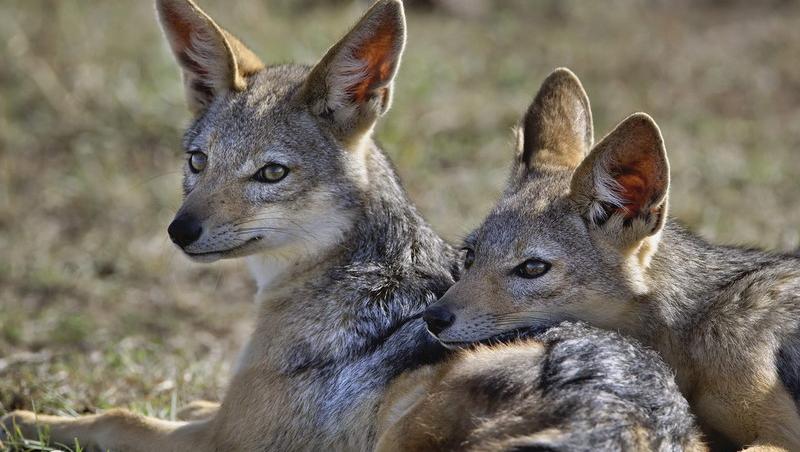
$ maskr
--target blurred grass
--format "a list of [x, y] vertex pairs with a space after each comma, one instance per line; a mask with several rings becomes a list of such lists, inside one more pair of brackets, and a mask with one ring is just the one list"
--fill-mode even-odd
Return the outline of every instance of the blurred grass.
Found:
[[[84, 1], [8, 0], [0, 3], [0, 306], [0, 411], [35, 406], [43, 412], [78, 413], [119, 405], [169, 418], [173, 406], [197, 398], [219, 399], [238, 347], [248, 334], [253, 287], [241, 263], [229, 262], [207, 266], [192, 265], [171, 247], [164, 230], [180, 201], [180, 133], [187, 119], [178, 72], [163, 43], [149, 1]], [[581, 77], [592, 101], [598, 138], [631, 112], [646, 110], [662, 125], [673, 169], [672, 213], [709, 238], [793, 250], [800, 242], [799, 176], [800, 120], [800, 4], [796, 2], [652, 2], [621, 0], [606, 2], [509, 0], [477, 17], [466, 18], [430, 11], [409, 13], [409, 43], [399, 77], [394, 106], [378, 129], [378, 136], [395, 161], [413, 199], [440, 233], [455, 241], [475, 226], [493, 203], [504, 182], [511, 153], [511, 129], [550, 70], [568, 65]], [[363, 2], [342, 1], [299, 11], [287, 0], [237, 2], [235, 8], [220, 0], [203, 0], [202, 5], [223, 25], [247, 41], [267, 61], [315, 61], [363, 11]]]

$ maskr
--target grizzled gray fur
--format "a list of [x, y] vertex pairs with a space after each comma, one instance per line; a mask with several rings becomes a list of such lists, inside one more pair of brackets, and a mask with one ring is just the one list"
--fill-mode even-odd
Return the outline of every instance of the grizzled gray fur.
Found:
[[[537, 450], [531, 447], [541, 447], [545, 450], [575, 451], [618, 450], [682, 451], [697, 441], [698, 433], [687, 402], [678, 389], [672, 372], [655, 352], [630, 339], [613, 332], [605, 331], [580, 323], [565, 322], [544, 332], [532, 336], [546, 347], [544, 358], [534, 369], [526, 370], [530, 363], [521, 362], [504, 372], [487, 390], [510, 394], [512, 387], [524, 394], [524, 385], [531, 384], [538, 396], [536, 412], [536, 420], [548, 428], [555, 428], [564, 432], [549, 441], [526, 445], [518, 450]], [[534, 378], [528, 382], [519, 376], [527, 375]]]

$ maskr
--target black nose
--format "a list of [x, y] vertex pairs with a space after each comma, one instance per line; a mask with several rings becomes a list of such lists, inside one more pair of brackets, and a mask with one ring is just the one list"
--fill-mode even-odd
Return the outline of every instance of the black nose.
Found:
[[196, 241], [201, 235], [203, 231], [200, 222], [190, 215], [184, 213], [175, 218], [168, 228], [168, 233], [172, 241], [180, 247], [185, 247]]
[[429, 331], [434, 334], [437, 335], [453, 324], [456, 316], [447, 309], [440, 306], [431, 306], [426, 309], [423, 314], [423, 318], [427, 324]]

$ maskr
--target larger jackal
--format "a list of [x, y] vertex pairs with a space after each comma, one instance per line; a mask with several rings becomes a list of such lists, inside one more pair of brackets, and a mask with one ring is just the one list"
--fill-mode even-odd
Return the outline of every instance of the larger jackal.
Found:
[[71, 419], [12, 412], [5, 424], [18, 423], [25, 433], [35, 433], [34, 423], [49, 425], [52, 439], [69, 444], [75, 436], [84, 444], [107, 450], [179, 451], [198, 450], [370, 450], [377, 438], [375, 416], [388, 384], [399, 374], [439, 357], [442, 347], [425, 332], [424, 322], [417, 315], [453, 283], [454, 253], [421, 218], [407, 198], [388, 159], [372, 138], [373, 125], [390, 107], [393, 83], [405, 42], [405, 20], [400, 0], [380, 0], [314, 67], [294, 64], [266, 65], [190, 0], [157, 0], [157, 11], [168, 42], [182, 70], [188, 101], [195, 118], [182, 140], [185, 153], [184, 202], [168, 230], [172, 240], [192, 259], [207, 262], [223, 258], [246, 257], [259, 286], [256, 328], [243, 353], [221, 406], [205, 412], [207, 419], [190, 422], [167, 422], [117, 410], [98, 415]]

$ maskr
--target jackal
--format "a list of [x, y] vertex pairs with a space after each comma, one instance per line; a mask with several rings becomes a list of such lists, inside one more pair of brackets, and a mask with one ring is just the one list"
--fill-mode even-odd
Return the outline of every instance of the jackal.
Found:
[[800, 451], [800, 260], [795, 256], [708, 244], [667, 217], [669, 169], [663, 138], [655, 122], [642, 112], [630, 116], [594, 146], [589, 100], [576, 76], [561, 68], [548, 77], [519, 126], [517, 147], [507, 188], [489, 217], [464, 241], [464, 276], [426, 314], [432, 332], [444, 343], [453, 344], [483, 340], [522, 328], [547, 326], [563, 320], [580, 320], [634, 337], [658, 351], [675, 372], [679, 386], [702, 424], [738, 445]]
[[400, 0], [379, 0], [338, 44], [334, 45], [315, 67], [292, 64], [268, 66], [190, 0], [157, 0], [156, 8], [168, 42], [182, 70], [188, 102], [195, 118], [182, 139], [186, 156], [184, 185], [185, 199], [168, 231], [172, 239], [190, 258], [204, 262], [246, 256], [257, 282], [259, 303], [255, 330], [246, 346], [223, 401], [192, 422], [166, 422], [119, 410], [73, 419], [14, 412], [4, 419], [4, 425], [18, 424], [26, 434], [35, 434], [36, 422], [49, 427], [52, 439], [70, 445], [76, 436], [83, 445], [105, 450], [179, 451], [198, 450], [371, 450], [377, 437], [375, 415], [388, 384], [396, 375], [437, 359], [443, 349], [427, 332], [418, 314], [452, 285], [456, 254], [431, 230], [409, 201], [388, 158], [372, 139], [373, 125], [390, 107], [394, 79], [405, 43], [405, 18]]

